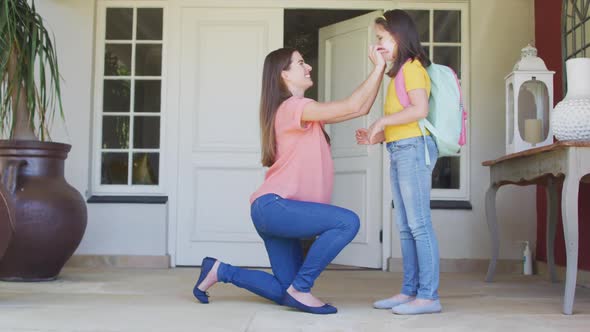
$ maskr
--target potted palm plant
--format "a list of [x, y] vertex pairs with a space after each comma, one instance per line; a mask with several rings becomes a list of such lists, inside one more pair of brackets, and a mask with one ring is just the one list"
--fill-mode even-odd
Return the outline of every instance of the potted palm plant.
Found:
[[49, 128], [56, 113], [63, 119], [58, 62], [54, 45], [42, 18], [36, 11], [34, 1], [22, 0], [0, 0], [0, 136], [6, 140], [0, 140], [0, 181], [7, 200], [6, 205], [14, 216], [12, 237], [0, 262], [0, 280], [26, 280], [31, 281], [55, 279], [80, 242], [85, 231], [87, 214], [85, 202], [79, 192], [64, 180], [64, 163], [71, 146], [67, 144], [49, 142]]

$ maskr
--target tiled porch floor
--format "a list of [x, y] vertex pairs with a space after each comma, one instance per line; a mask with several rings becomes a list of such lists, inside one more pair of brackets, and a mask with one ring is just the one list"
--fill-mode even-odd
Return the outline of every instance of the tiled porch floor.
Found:
[[180, 268], [167, 270], [107, 269], [69, 269], [64, 270], [57, 281], [41, 283], [0, 283], [0, 331], [57, 331], [61, 332], [80, 331], [192, 331], [376, 331], [432, 330], [446, 331], [590, 331], [590, 288], [577, 287], [574, 316], [561, 315], [561, 303], [563, 284], [551, 284], [540, 276], [499, 275], [494, 283], [483, 283], [484, 274], [442, 274], [441, 295], [444, 313], [419, 316], [397, 316], [386, 310], [371, 309], [371, 301], [392, 294], [399, 286], [401, 274], [377, 271], [331, 270], [324, 273], [316, 283], [315, 294], [339, 307], [339, 314], [327, 316], [316, 316], [298, 312], [270, 303], [232, 285], [220, 284], [211, 289], [211, 305], [198, 304], [192, 297], [191, 290], [198, 272], [198, 268]]

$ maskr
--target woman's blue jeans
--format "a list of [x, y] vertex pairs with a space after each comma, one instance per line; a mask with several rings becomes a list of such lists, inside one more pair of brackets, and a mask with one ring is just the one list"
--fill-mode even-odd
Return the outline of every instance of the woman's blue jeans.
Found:
[[[438, 244], [431, 221], [430, 198], [432, 172], [438, 156], [438, 151], [435, 143], [431, 136], [425, 138], [421, 136], [387, 143], [387, 148], [390, 154], [390, 171], [392, 192], [396, 221], [400, 235], [401, 248], [403, 260], [403, 284], [400, 292], [406, 295], [424, 299], [438, 299], [439, 274], [439, 257]], [[432, 165], [426, 165], [425, 154], [425, 139], [427, 149]]]
[[[251, 215], [255, 228], [263, 240], [269, 257], [273, 274], [262, 271], [245, 269], [221, 263], [218, 272], [219, 281], [231, 283], [282, 305], [282, 300], [287, 288], [291, 285], [297, 290], [303, 292], [310, 292], [315, 280], [326, 267], [338, 254], [356, 235], [359, 229], [360, 225], [358, 216], [352, 211], [332, 205], [284, 199], [274, 194], [266, 194], [255, 200], [251, 206]], [[303, 261], [300, 239], [317, 237]]]

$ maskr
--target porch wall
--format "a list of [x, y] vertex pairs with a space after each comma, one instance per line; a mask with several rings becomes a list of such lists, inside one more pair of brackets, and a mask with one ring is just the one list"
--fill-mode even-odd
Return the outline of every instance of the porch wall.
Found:
[[[490, 245], [484, 209], [484, 197], [488, 184], [489, 170], [481, 166], [482, 161], [499, 157], [505, 153], [504, 140], [504, 76], [510, 72], [520, 53], [520, 49], [534, 39], [533, 0], [471, 0], [470, 5], [471, 96], [469, 109], [470, 121], [470, 187], [472, 211], [434, 210], [433, 217], [440, 244], [441, 258], [446, 259], [476, 259], [489, 257]], [[89, 180], [92, 116], [95, 1], [63, 0], [36, 1], [38, 9], [55, 33], [59, 50], [59, 60], [64, 80], [63, 97], [68, 130], [57, 120], [53, 135], [54, 140], [73, 144], [66, 166], [67, 180], [86, 197], [90, 197]], [[85, 237], [76, 254], [119, 255], [167, 255], [168, 205], [100, 204], [88, 204], [89, 222]], [[513, 259], [521, 257], [521, 250], [517, 241], [526, 239], [535, 242], [535, 188], [521, 188], [503, 187], [499, 192], [497, 205], [502, 244], [500, 258]], [[399, 243], [394, 233], [391, 253], [391, 257], [400, 257]], [[173, 196], [177, 188], [169, 186], [166, 194]], [[166, 177], [176, 177], [174, 173]]]
[[[56, 119], [51, 139], [60, 142], [64, 142], [72, 145], [72, 149], [68, 157], [65, 170], [67, 181], [79, 191], [86, 198], [90, 197], [89, 186], [91, 149], [93, 81], [95, 0], [45, 0], [35, 2], [38, 10], [45, 19], [54, 33], [58, 50], [59, 64], [63, 80], [63, 102], [66, 124]], [[160, 256], [166, 254], [167, 232], [167, 205], [109, 204], [88, 204], [88, 225], [83, 240], [75, 254], [94, 255], [133, 255]]]

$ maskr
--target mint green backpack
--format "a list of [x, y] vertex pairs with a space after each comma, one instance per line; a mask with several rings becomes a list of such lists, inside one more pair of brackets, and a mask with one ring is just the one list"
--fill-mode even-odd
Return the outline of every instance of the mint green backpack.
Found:
[[[466, 144], [466, 125], [467, 115], [462, 100], [462, 94], [460, 84], [456, 74], [451, 68], [446, 66], [433, 63], [426, 69], [431, 81], [431, 91], [429, 101], [429, 113], [426, 119], [418, 121], [424, 137], [426, 133], [424, 128], [428, 129], [436, 143], [439, 157], [452, 156], [458, 156], [460, 152], [460, 147]], [[402, 68], [395, 77], [394, 82], [399, 101], [404, 108], [410, 105], [410, 101], [405, 86], [405, 79]], [[426, 160], [428, 165], [430, 165], [430, 160], [428, 152], [426, 150]]]

